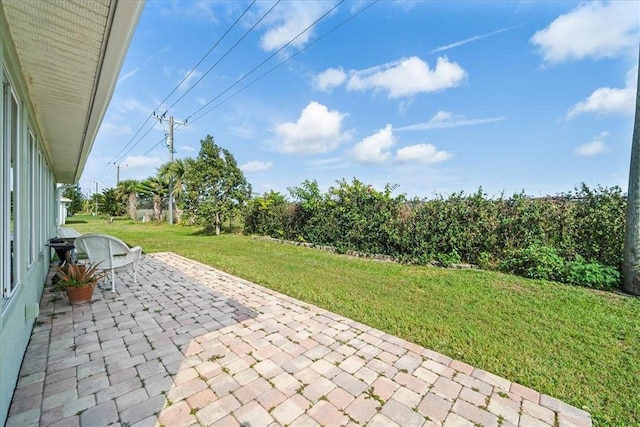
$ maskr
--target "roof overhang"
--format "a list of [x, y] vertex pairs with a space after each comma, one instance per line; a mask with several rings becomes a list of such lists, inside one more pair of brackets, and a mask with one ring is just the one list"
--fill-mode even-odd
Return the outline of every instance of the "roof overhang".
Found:
[[79, 2], [56, 0], [0, 0], [4, 14], [37, 123], [56, 181], [63, 183], [74, 183], [79, 180], [115, 87], [127, 51], [144, 4], [144, 0], [95, 0]]

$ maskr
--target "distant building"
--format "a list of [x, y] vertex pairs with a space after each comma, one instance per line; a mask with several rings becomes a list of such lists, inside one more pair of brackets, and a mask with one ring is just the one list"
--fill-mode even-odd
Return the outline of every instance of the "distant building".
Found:
[[72, 200], [65, 197], [60, 197], [59, 202], [58, 224], [58, 225], [62, 225], [66, 224], [66, 218], [68, 214], [68, 207]]

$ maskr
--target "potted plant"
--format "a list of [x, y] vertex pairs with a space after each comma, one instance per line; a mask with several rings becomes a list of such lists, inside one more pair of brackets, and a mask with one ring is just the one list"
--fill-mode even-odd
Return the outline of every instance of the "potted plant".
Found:
[[54, 285], [55, 292], [58, 293], [65, 291], [71, 304], [79, 304], [88, 302], [92, 299], [93, 292], [98, 281], [103, 277], [104, 273], [97, 270], [98, 264], [93, 265], [89, 264], [66, 263], [63, 267], [56, 267], [58, 279]]

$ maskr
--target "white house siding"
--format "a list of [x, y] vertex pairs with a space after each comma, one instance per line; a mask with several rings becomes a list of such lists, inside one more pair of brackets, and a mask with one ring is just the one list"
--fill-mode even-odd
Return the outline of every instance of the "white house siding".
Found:
[[2, 84], [0, 95], [0, 217], [0, 425], [4, 425], [21, 364], [35, 320], [49, 266], [50, 254], [46, 242], [57, 233], [59, 201], [56, 187], [58, 183], [73, 184], [79, 180], [111, 97], [127, 50], [145, 1], [95, 0], [91, 2], [0, 0], [0, 77]]
[[[42, 139], [33, 114], [33, 108], [29, 104], [24, 82], [3, 14], [0, 8], [0, 73], [3, 83], [0, 106], [0, 135], [2, 139], [2, 149], [0, 153], [0, 176], [2, 191], [0, 195], [0, 235], [2, 239], [2, 247], [0, 251], [0, 278], [1, 282], [0, 315], [0, 426], [5, 422], [24, 353], [26, 349], [49, 267], [50, 251], [45, 245], [56, 229], [55, 219], [58, 206], [55, 202], [55, 185], [53, 175], [41, 143]], [[12, 99], [17, 99], [17, 117], [12, 120], [6, 107], [12, 104]], [[18, 125], [13, 133], [10, 128], [14, 123]], [[12, 191], [14, 203], [14, 213], [11, 208]], [[13, 254], [11, 239], [13, 235]], [[15, 163], [12, 169], [12, 157]]]

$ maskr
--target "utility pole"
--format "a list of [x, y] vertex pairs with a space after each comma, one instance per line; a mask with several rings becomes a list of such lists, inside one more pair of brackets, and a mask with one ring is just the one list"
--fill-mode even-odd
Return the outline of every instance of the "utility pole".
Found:
[[116, 164], [116, 186], [117, 188], [119, 184], [120, 170], [120, 164]]
[[95, 211], [94, 216], [97, 216], [98, 212], [98, 183], [96, 180], [95, 185], [96, 183], [95, 198]]
[[[157, 116], [154, 112], [154, 117], [161, 122], [166, 121], [168, 122], [169, 129], [166, 135], [166, 142], [170, 155], [170, 164], [172, 164], [175, 151], [174, 148], [174, 124], [177, 123], [183, 125], [187, 125], [187, 121], [182, 122], [178, 121], [175, 121], [173, 116], [171, 116], [167, 119], [165, 118], [166, 112], [161, 116]], [[173, 225], [173, 178], [170, 174], [169, 183], [169, 225]]]

